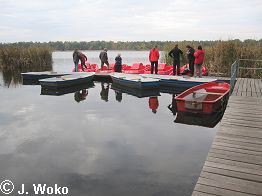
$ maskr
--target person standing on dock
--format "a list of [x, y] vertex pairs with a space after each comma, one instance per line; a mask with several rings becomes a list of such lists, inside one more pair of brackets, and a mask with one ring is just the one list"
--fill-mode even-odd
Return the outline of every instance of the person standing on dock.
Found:
[[187, 53], [186, 51], [189, 67], [189, 68], [191, 76], [195, 75], [194, 74], [194, 59], [195, 61], [194, 52], [195, 52], [194, 48], [193, 48], [189, 45], [186, 46], [187, 50]]
[[79, 58], [81, 62], [82, 71], [84, 71], [84, 66], [85, 68], [86, 70], [87, 68], [87, 67], [85, 63], [86, 63], [87, 59], [86, 55], [81, 52], [79, 52]]
[[155, 74], [158, 74], [158, 64], [159, 56], [160, 58], [159, 52], [157, 48], [157, 46], [156, 46], [150, 50], [149, 56], [149, 60], [151, 63], [151, 74], [153, 74], [154, 73], [154, 69], [155, 70]]
[[79, 57], [79, 53], [78, 49], [75, 49], [73, 53], [73, 61], [75, 65], [75, 72], [78, 72], [78, 65], [80, 58]]
[[122, 71], [122, 61], [121, 54], [120, 53], [116, 56], [115, 61], [114, 71], [117, 72], [121, 73]]
[[104, 50], [100, 52], [99, 59], [100, 57], [101, 63], [101, 70], [103, 70], [103, 65], [106, 64], [108, 69], [109, 69], [108, 57], [107, 52], [108, 51], [107, 48], [104, 48]]
[[194, 76], [197, 77], [197, 76], [201, 78], [202, 76], [202, 66], [204, 58], [204, 52], [201, 45], [200, 46], [199, 44], [198, 49], [194, 54], [195, 59], [194, 62]]
[[176, 75], [177, 72], [177, 75], [180, 75], [180, 55], [183, 55], [183, 52], [178, 48], [178, 44], [176, 44], [174, 48], [168, 53], [169, 56], [173, 58], [173, 75]]

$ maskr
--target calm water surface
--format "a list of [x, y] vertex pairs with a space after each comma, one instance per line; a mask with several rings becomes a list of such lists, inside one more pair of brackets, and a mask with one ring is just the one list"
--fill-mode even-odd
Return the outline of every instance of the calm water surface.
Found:
[[[3, 76], [0, 71], [0, 109], [0, 180], [9, 179], [17, 186], [13, 192], [17, 193], [21, 184], [25, 184], [26, 191], [33, 195], [33, 184], [41, 184], [65, 186], [70, 190], [68, 195], [75, 196], [89, 195], [100, 196], [137, 195], [141, 196], [172, 195], [191, 195], [192, 191], [197, 180], [213, 139], [218, 127], [212, 128], [175, 123], [176, 116], [167, 108], [172, 102], [172, 95], [163, 93], [158, 96], [159, 105], [155, 114], [149, 107], [149, 97], [139, 98], [123, 93], [121, 97], [112, 88], [102, 90], [101, 83], [96, 82], [94, 88], [88, 89], [86, 97], [80, 102], [75, 93], [58, 96], [41, 95], [41, 88], [37, 85], [22, 85], [12, 81], [9, 85], [2, 80]], [[54, 62], [53, 71], [71, 71], [73, 67], [72, 58], [72, 52], [54, 52], [53, 57]], [[135, 62], [147, 63], [148, 52], [132, 52], [122, 52], [123, 61], [128, 64]], [[100, 51], [86, 51], [87, 56], [91, 63], [99, 63], [97, 57]], [[115, 57], [118, 51], [109, 51], [109, 57]]]

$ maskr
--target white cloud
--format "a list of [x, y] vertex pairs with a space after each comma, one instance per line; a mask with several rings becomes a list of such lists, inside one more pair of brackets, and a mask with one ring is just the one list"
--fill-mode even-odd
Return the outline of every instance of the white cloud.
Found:
[[262, 21], [260, 20], [262, 7], [262, 2], [259, 0], [246, 1], [242, 0], [216, 0], [212, 1], [202, 0], [165, 0], [161, 1], [137, 0], [116, 0], [112, 1], [106, 0], [99, 0], [95, 1], [87, 0], [26, 0], [22, 1], [16, 0], [6, 1], [0, 0], [1, 5], [0, 10], [0, 27], [5, 27], [4, 31], [1, 30], [0, 42], [31, 41], [39, 41], [74, 40], [78, 41], [83, 40], [87, 41], [94, 40], [168, 40], [194, 40], [227, 39], [230, 37], [242, 39], [255, 38], [260, 39], [262, 36]]

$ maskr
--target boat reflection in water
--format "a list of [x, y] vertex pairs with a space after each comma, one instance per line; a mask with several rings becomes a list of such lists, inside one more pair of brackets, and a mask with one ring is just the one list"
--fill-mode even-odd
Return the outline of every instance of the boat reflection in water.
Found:
[[223, 116], [225, 109], [226, 108], [221, 108], [221, 111], [212, 113], [213, 114], [200, 114], [184, 112], [178, 112], [176, 118], [174, 122], [176, 123], [180, 123], [190, 125], [195, 125], [212, 128], [216, 126], [219, 123]]
[[[113, 83], [111, 86], [111, 89], [115, 90], [115, 92], [128, 94], [139, 98], [150, 97], [155, 97], [160, 96], [160, 94], [159, 89], [147, 89], [141, 90], [139, 89], [129, 88], [125, 86], [117, 85]], [[122, 98], [122, 95], [121, 96]]]
[[[68, 87], [66, 88], [52, 89], [41, 87], [41, 95], [47, 95], [58, 96], [67, 94], [72, 93], [76, 93], [79, 94], [74, 96], [77, 97], [78, 97], [78, 95], [82, 95], [83, 97], [85, 93], [86, 95], [85, 89], [87, 92], [87, 89], [92, 88], [94, 87], [94, 83], [92, 82], [90, 83], [89, 83], [81, 85], [76, 85], [69, 88]], [[80, 96], [79, 99], [77, 98], [75, 99], [77, 99], [76, 101], [79, 102], [77, 100], [81, 99]], [[87, 93], [88, 95], [88, 92]]]

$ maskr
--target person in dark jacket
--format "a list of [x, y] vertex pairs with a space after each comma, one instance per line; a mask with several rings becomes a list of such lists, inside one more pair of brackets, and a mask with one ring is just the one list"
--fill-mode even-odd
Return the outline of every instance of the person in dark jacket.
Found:
[[195, 59], [194, 62], [194, 67], [195, 65], [194, 70], [195, 70], [194, 72], [194, 76], [197, 77], [197, 76], [201, 78], [202, 76], [202, 66], [204, 59], [204, 52], [201, 45], [200, 46], [199, 44], [198, 49], [194, 54]]
[[75, 65], [75, 72], [78, 72], [78, 64], [80, 59], [79, 58], [79, 54], [77, 53], [79, 53], [78, 49], [75, 49], [73, 53], [73, 61]]
[[157, 48], [157, 46], [156, 46], [150, 50], [149, 56], [149, 60], [151, 63], [151, 74], [153, 74], [154, 73], [154, 69], [155, 70], [155, 74], [158, 74], [158, 64], [159, 56], [160, 58], [159, 52]]
[[109, 70], [109, 67], [108, 58], [107, 51], [108, 51], [105, 47], [104, 50], [100, 52], [99, 59], [100, 57], [101, 63], [101, 70], [103, 70], [103, 65], [106, 64]]
[[120, 52], [116, 57], [115, 60], [115, 65], [114, 70], [115, 68], [115, 72], [117, 72], [121, 73], [122, 71], [122, 60]]
[[85, 63], [86, 63], [87, 59], [86, 55], [85, 55], [81, 52], [77, 53], [79, 54], [79, 58], [81, 62], [82, 71], [84, 71], [84, 66], [85, 68], [86, 70], [87, 68], [87, 67]]
[[186, 46], [187, 50], [186, 55], [187, 53], [187, 58], [189, 66], [189, 69], [192, 77], [194, 74], [194, 59], [195, 61], [194, 52], [195, 52], [194, 48], [193, 48], [189, 45]]
[[173, 58], [173, 75], [176, 75], [177, 72], [177, 75], [180, 75], [180, 55], [184, 54], [183, 53], [178, 47], [178, 44], [176, 44], [174, 48], [168, 53], [169, 56]]

